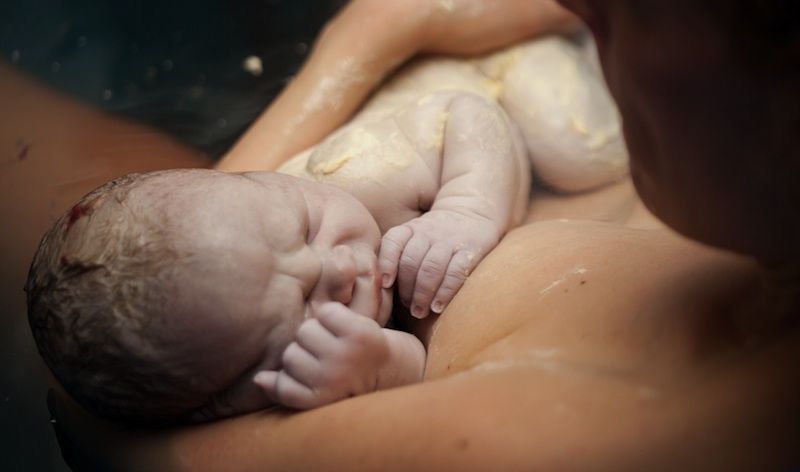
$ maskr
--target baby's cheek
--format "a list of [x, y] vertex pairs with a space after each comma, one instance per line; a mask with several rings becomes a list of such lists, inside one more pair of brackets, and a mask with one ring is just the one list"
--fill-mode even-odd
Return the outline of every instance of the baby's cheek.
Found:
[[263, 368], [268, 369], [278, 369], [282, 364], [281, 360], [283, 353], [291, 342], [294, 340], [300, 325], [300, 321], [288, 320], [282, 320], [274, 327], [265, 340], [264, 353], [264, 363]]

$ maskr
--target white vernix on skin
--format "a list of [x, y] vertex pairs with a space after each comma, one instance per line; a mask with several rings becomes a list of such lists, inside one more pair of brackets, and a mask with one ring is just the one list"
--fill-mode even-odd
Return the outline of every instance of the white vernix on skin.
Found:
[[357, 63], [354, 57], [348, 57], [343, 59], [337, 64], [336, 68], [332, 70], [323, 78], [319, 82], [304, 101], [302, 112], [298, 114], [283, 127], [281, 131], [285, 135], [293, 133], [299, 124], [303, 123], [309, 115], [321, 111], [327, 107], [336, 111], [342, 107], [344, 98], [344, 92], [353, 85], [368, 80], [359, 63]]
[[582, 275], [587, 273], [589, 271], [587, 269], [581, 266], [576, 266], [563, 274], [557, 279], [539, 291], [540, 295], [544, 295], [560, 285], [564, 282], [569, 278], [575, 275]]
[[627, 384], [632, 388], [639, 400], [645, 402], [658, 400], [664, 394], [663, 389], [630, 376], [626, 370], [614, 368], [597, 364], [577, 361], [568, 357], [569, 352], [555, 348], [542, 348], [530, 348], [520, 355], [514, 357], [481, 362], [469, 369], [454, 375], [464, 375], [470, 372], [478, 371], [483, 372], [500, 372], [510, 369], [533, 366], [547, 372], [557, 372], [577, 376], [599, 377], [617, 383]]
[[476, 365], [470, 370], [486, 371], [495, 371], [527, 365], [536, 365], [546, 370], [550, 371], [558, 369], [563, 363], [557, 359], [562, 354], [561, 350], [554, 348], [534, 348], [525, 351], [524, 356], [516, 357], [508, 359], [488, 361], [482, 362]]
[[484, 14], [490, 9], [495, 9], [497, 6], [496, 2], [488, 2], [484, 0], [441, 0], [436, 4], [439, 10], [449, 14], [455, 14], [468, 17], [479, 17]]

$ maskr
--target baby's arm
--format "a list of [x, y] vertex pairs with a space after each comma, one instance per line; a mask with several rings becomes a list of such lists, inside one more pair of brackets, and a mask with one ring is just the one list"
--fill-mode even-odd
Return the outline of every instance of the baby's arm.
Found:
[[411, 334], [380, 327], [374, 320], [354, 312], [341, 304], [332, 302], [321, 305], [315, 310], [315, 317], [307, 320], [301, 325], [294, 340], [284, 352], [281, 371], [261, 371], [254, 378], [254, 382], [261, 387], [271, 400], [289, 407], [301, 409], [310, 409], [353, 396], [421, 381], [424, 372], [425, 352], [421, 342]]
[[[426, 317], [430, 310], [440, 314], [478, 263], [499, 241], [508, 229], [517, 222], [527, 203], [530, 179], [527, 157], [511, 123], [503, 111], [495, 104], [478, 96], [456, 93], [447, 107], [440, 161], [432, 160], [433, 165], [440, 164], [439, 188], [429, 212], [391, 229], [383, 237], [379, 259], [384, 278], [384, 287], [391, 286], [397, 278], [399, 296], [415, 317]], [[398, 121], [406, 128], [411, 126], [400, 117]]]

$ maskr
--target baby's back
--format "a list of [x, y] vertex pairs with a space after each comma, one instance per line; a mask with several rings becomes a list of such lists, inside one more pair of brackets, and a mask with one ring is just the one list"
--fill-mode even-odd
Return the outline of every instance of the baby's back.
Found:
[[[432, 67], [419, 69], [423, 76], [402, 77], [399, 83], [378, 94], [360, 114], [317, 146], [296, 157], [279, 171], [336, 186], [356, 196], [371, 212], [383, 231], [412, 219], [430, 209], [442, 184], [441, 173], [444, 159], [458, 159], [460, 148], [459, 138], [451, 139], [445, 149], [446, 131], [479, 140], [486, 152], [486, 159], [492, 159], [495, 152], [514, 154], [511, 159], [497, 160], [498, 166], [513, 165], [527, 173], [526, 153], [523, 142], [509, 118], [497, 103], [480, 90], [477, 74], [469, 77], [456, 73], [461, 88], [434, 90], [426, 74], [438, 71], [445, 73], [464, 71], [462, 67], [438, 67], [446, 65], [430, 63]], [[454, 103], [460, 103], [459, 111], [468, 106], [475, 119], [469, 129], [453, 123], [451, 109]], [[527, 204], [528, 186], [521, 186], [516, 211], [520, 216]], [[417, 90], [412, 87], [418, 80], [425, 86]]]
[[[407, 172], [415, 182], [409, 184], [418, 187], [418, 198], [389, 205], [386, 211], [390, 226], [415, 215], [406, 209], [418, 200], [422, 206], [431, 201], [438, 184], [424, 179], [425, 168], [432, 169], [441, 165], [444, 130], [448, 120], [448, 108], [454, 97], [469, 95], [483, 100], [510, 115], [509, 125], [520, 154], [529, 156], [535, 174], [547, 184], [559, 190], [574, 191], [586, 190], [617, 180], [627, 174], [627, 157], [619, 128], [619, 119], [586, 42], [561, 38], [551, 38], [524, 43], [483, 58], [468, 59], [426, 58], [407, 65], [377, 91], [353, 119], [317, 146], [302, 153], [283, 166], [280, 171], [348, 188], [354, 180], [373, 179], [379, 187], [399, 171]], [[367, 191], [364, 196], [371, 199], [377, 195]], [[382, 226], [381, 215], [375, 214]]]

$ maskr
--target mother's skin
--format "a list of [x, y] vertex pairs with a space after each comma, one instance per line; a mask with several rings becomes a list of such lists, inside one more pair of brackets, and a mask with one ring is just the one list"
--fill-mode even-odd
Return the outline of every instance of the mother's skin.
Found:
[[[576, 0], [570, 4], [592, 26], [609, 82], [623, 116], [637, 189], [657, 216], [689, 237], [742, 254], [705, 247], [662, 229], [641, 229], [596, 222], [541, 222], [515, 230], [481, 264], [443, 315], [429, 325], [414, 328], [429, 344], [428, 382], [357, 398], [296, 415], [269, 412], [159, 435], [107, 434], [103, 427], [86, 422], [75, 409], [66, 409], [63, 416], [74, 437], [95, 446], [96, 457], [125, 469], [210, 470], [367, 470], [786, 470], [800, 463], [800, 379], [795, 372], [800, 353], [799, 307], [800, 277], [800, 224], [796, 216], [799, 147], [794, 127], [799, 109], [796, 50], [765, 64], [742, 56], [740, 45], [759, 47], [717, 23], [712, 11], [691, 0], [651, 1], [643, 12], [636, 0]], [[746, 119], [735, 108], [746, 104]]]
[[[114, 455], [113, 462], [123, 470], [165, 469], [170, 470], [462, 470], [765, 470], [797, 464], [800, 383], [795, 375], [800, 337], [796, 331], [752, 343], [731, 312], [750, 298], [749, 286], [760, 276], [753, 260], [702, 247], [659, 229], [634, 229], [606, 223], [549, 221], [514, 230], [480, 265], [442, 316], [430, 326], [417, 326], [419, 334], [428, 339], [429, 357], [426, 383], [356, 398], [302, 414], [263, 413], [160, 436], [110, 436], [99, 430], [89, 444]], [[120, 443], [103, 444], [109, 437]]]

